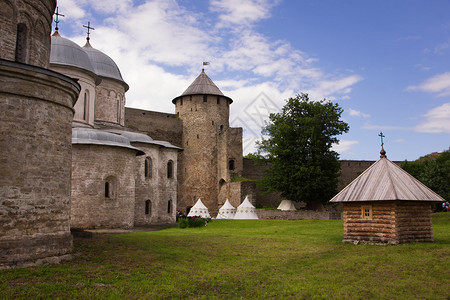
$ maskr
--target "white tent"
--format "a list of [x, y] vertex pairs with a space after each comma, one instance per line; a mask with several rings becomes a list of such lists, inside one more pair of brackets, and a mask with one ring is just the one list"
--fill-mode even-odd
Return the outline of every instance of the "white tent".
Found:
[[234, 219], [258, 219], [258, 216], [257, 216], [255, 207], [251, 204], [248, 198], [248, 196], [246, 196], [243, 202], [238, 206]]
[[282, 200], [277, 209], [283, 211], [296, 211], [295, 205], [294, 204], [292, 200]]
[[236, 208], [231, 205], [228, 199], [227, 199], [223, 206], [220, 208], [217, 216], [216, 219], [233, 219], [236, 213]]
[[203, 218], [211, 218], [207, 207], [203, 204], [200, 198], [199, 198], [195, 205], [192, 207], [188, 215], [188, 217], [192, 217], [197, 216]]

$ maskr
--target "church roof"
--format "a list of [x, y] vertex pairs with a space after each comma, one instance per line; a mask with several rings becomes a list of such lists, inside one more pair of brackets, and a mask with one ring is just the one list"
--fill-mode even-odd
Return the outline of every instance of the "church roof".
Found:
[[232, 103], [232, 99], [224, 95], [220, 90], [214, 83], [206, 74], [203, 68], [200, 74], [183, 93], [172, 101], [174, 104], [176, 99], [183, 96], [194, 95], [215, 95], [222, 96], [228, 99]]
[[382, 154], [379, 160], [373, 164], [329, 201], [332, 202], [349, 202], [372, 201], [386, 201], [393, 200], [416, 201], [443, 201], [445, 200], [390, 160], [385, 157], [383, 149]]
[[137, 148], [132, 146], [129, 139], [121, 135], [97, 129], [88, 128], [84, 127], [72, 127], [72, 144], [86, 144], [107, 146], [127, 148], [137, 151], [137, 156], [145, 154], [144, 152]]
[[51, 42], [50, 63], [57, 65], [69, 66], [74, 67], [88, 71], [95, 74], [94, 68], [88, 55], [80, 46], [73, 42], [68, 39], [61, 37], [57, 31], [51, 36]]
[[127, 87], [124, 89], [128, 90], [129, 87], [123, 79], [120, 71], [114, 60], [104, 53], [94, 48], [90, 44], [88, 40], [82, 49], [88, 56], [93, 66], [95, 73], [99, 76], [107, 78], [111, 78], [120, 81]]

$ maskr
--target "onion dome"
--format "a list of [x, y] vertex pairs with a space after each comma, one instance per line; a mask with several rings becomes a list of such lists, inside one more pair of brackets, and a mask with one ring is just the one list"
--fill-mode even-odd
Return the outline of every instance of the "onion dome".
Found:
[[94, 68], [90, 61], [89, 57], [86, 53], [80, 46], [73, 42], [68, 39], [61, 37], [57, 31], [51, 36], [50, 64], [66, 66], [74, 67], [88, 71], [95, 74]]
[[137, 156], [145, 154], [144, 152], [130, 144], [130, 140], [125, 137], [121, 135], [109, 132], [96, 129], [81, 127], [73, 127], [72, 130], [72, 144], [86, 144], [108, 146], [119, 147], [131, 149], [137, 151]]
[[90, 44], [88, 40], [82, 49], [88, 56], [92, 64], [96, 74], [101, 77], [103, 77], [117, 80], [125, 85], [125, 92], [129, 89], [128, 85], [123, 79], [120, 71], [114, 60], [104, 53], [94, 48]]
[[180, 97], [191, 95], [213, 95], [222, 96], [228, 99], [232, 104], [233, 100], [232, 99], [224, 95], [220, 90], [214, 83], [206, 74], [202, 68], [202, 72], [182, 94], [171, 101], [175, 104], [176, 100]]

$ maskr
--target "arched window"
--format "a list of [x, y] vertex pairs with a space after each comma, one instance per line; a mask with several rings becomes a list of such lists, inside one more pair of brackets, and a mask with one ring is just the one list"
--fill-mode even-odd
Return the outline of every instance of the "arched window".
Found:
[[150, 157], [146, 157], [144, 164], [144, 174], [146, 178], [151, 178], [152, 176], [152, 159]]
[[27, 62], [27, 27], [24, 23], [19, 23], [17, 26], [16, 50], [15, 55], [15, 60], [16, 62], [25, 63]]
[[89, 115], [88, 116], [89, 110], [89, 92], [87, 89], [84, 94], [84, 105], [83, 120], [88, 121]]
[[234, 159], [230, 159], [228, 165], [229, 170], [234, 170], [235, 168], [235, 161]]
[[172, 200], [169, 200], [168, 203], [167, 213], [169, 213], [169, 215], [172, 211]]
[[146, 200], [145, 203], [145, 214], [147, 215], [151, 215], [151, 202], [150, 200]]
[[112, 199], [116, 198], [115, 197], [116, 183], [114, 176], [110, 176], [106, 178], [104, 185], [104, 192], [105, 198]]
[[171, 159], [167, 164], [167, 178], [173, 178], [173, 162]]

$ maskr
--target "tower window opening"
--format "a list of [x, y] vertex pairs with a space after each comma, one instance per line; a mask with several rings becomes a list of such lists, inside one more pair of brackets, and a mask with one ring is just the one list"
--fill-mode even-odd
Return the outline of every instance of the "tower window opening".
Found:
[[168, 202], [167, 213], [169, 213], [169, 215], [172, 211], [172, 200], [169, 200]]
[[197, 139], [199, 139], [199, 134], [197, 134]]
[[217, 96], [217, 104], [220, 104], [220, 96]]
[[110, 184], [109, 182], [105, 182], [105, 198], [110, 198]]
[[183, 103], [183, 98], [181, 96], [180, 100], [180, 104], [182, 107]]
[[230, 159], [228, 163], [228, 166], [229, 170], [234, 170], [235, 168], [235, 161], [234, 159]]
[[146, 200], [145, 203], [145, 214], [147, 215], [151, 215], [151, 202], [150, 200]]
[[26, 24], [20, 23], [17, 26], [17, 31], [15, 59], [16, 62], [25, 63], [27, 62], [27, 28]]
[[167, 178], [173, 178], [173, 162], [171, 159], [167, 164]]
[[212, 121], [212, 125], [214, 125], [214, 121]]
[[203, 95], [203, 102], [207, 102], [207, 95]]

